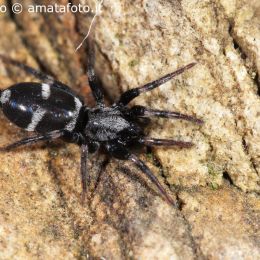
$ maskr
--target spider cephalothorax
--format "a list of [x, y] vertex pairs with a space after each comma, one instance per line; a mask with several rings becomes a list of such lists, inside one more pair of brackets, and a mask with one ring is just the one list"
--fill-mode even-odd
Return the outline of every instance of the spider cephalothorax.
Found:
[[97, 81], [94, 69], [94, 48], [89, 40], [88, 49], [88, 63], [87, 72], [90, 86], [96, 102], [96, 107], [92, 108], [88, 107], [78, 95], [72, 91], [69, 87], [47, 75], [19, 62], [3, 56], [0, 57], [4, 62], [12, 64], [22, 69], [44, 82], [42, 83], [28, 82], [16, 84], [0, 92], [0, 104], [6, 117], [12, 122], [25, 130], [37, 132], [38, 134], [21, 140], [2, 148], [1, 151], [7, 151], [22, 145], [34, 143], [38, 141], [50, 140], [61, 138], [66, 141], [78, 144], [81, 148], [81, 171], [83, 194], [86, 192], [87, 170], [87, 160], [89, 152], [94, 152], [101, 146], [112, 156], [118, 159], [126, 160], [130, 160], [145, 173], [165, 197], [169, 203], [174, 204], [173, 200], [166, 192], [157, 179], [146, 165], [135, 155], [131, 153], [129, 147], [136, 143], [148, 146], [169, 146], [176, 145], [180, 147], [190, 147], [193, 143], [163, 139], [156, 139], [145, 136], [139, 119], [145, 117], [159, 117], [181, 119], [190, 121], [201, 124], [202, 121], [194, 117], [174, 112], [164, 111], [151, 109], [141, 106], [127, 107], [128, 103], [140, 94], [151, 90], [157, 87], [195, 65], [195, 63], [191, 63], [184, 67], [159, 79], [140, 87], [129, 90], [122, 94], [118, 101], [109, 107], [105, 106], [103, 93]]

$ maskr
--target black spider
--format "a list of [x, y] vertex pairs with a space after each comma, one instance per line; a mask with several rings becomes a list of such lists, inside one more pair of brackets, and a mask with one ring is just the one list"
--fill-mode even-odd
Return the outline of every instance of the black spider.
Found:
[[156, 139], [145, 136], [140, 123], [140, 118], [153, 116], [157, 117], [181, 119], [191, 121], [201, 125], [202, 121], [194, 117], [174, 112], [165, 111], [150, 109], [143, 106], [134, 106], [131, 108], [125, 107], [129, 102], [142, 93], [150, 91], [195, 65], [195, 63], [191, 63], [159, 79], [137, 88], [131, 89], [122, 94], [118, 101], [109, 107], [105, 107], [103, 93], [97, 81], [94, 69], [94, 50], [92, 41], [88, 41], [88, 55], [87, 73], [90, 87], [96, 102], [96, 107], [92, 108], [88, 107], [79, 96], [74, 93], [69, 87], [47, 75], [19, 62], [3, 56], [0, 57], [4, 62], [12, 64], [22, 69], [26, 72], [33, 75], [45, 83], [26, 82], [16, 84], [0, 92], [0, 104], [6, 117], [13, 123], [22, 128], [28, 131], [34, 131], [39, 134], [21, 140], [0, 149], [2, 151], [7, 151], [25, 144], [31, 144], [40, 141], [50, 140], [61, 138], [68, 142], [77, 143], [81, 148], [81, 175], [83, 192], [83, 196], [86, 192], [87, 178], [87, 164], [88, 152], [93, 153], [101, 146], [112, 156], [118, 159], [126, 160], [130, 160], [145, 173], [165, 197], [169, 203], [174, 204], [173, 200], [166, 192], [158, 180], [144, 163], [135, 155], [128, 150], [130, 146], [137, 143], [148, 146], [170, 146], [175, 145], [181, 147], [190, 147], [193, 143], [164, 139]]

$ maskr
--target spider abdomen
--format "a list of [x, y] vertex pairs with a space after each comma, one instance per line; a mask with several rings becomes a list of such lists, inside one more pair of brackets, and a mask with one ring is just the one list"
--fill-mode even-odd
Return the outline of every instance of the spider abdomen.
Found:
[[46, 133], [55, 130], [60, 130], [64, 129], [72, 132], [77, 122], [80, 111], [83, 105], [79, 98], [67, 90], [51, 85], [43, 83], [44, 84], [38, 83], [26, 82], [22, 83], [16, 84], [1, 92], [0, 102], [5, 115], [11, 122], [28, 131], [35, 131], [41, 133]]

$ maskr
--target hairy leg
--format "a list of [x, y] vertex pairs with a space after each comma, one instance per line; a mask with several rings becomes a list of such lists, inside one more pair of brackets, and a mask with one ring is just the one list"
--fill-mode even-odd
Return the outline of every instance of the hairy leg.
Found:
[[47, 83], [54, 82], [54, 79], [50, 76], [43, 73], [42, 72], [35, 69], [27, 65], [15, 60], [10, 58], [3, 55], [0, 55], [0, 59], [6, 63], [8, 63], [13, 65], [23, 70], [27, 73], [30, 74], [39, 79], [46, 82]]
[[148, 83], [140, 87], [139, 87], [132, 89], [129, 90], [122, 94], [118, 102], [117, 101], [117, 105], [121, 106], [125, 106], [126, 105], [132, 100], [138, 96], [142, 93], [144, 93], [158, 87], [163, 84], [170, 80], [176, 76], [193, 67], [193, 66], [197, 63], [193, 62], [173, 72], [166, 75], [161, 78], [154, 81]]
[[87, 188], [87, 181], [90, 182], [89, 177], [89, 176], [87, 168], [88, 150], [88, 145], [86, 144], [82, 144], [81, 147], [81, 173], [82, 191], [82, 201], [84, 204], [85, 198], [85, 196]]
[[90, 35], [87, 40], [87, 51], [88, 55], [87, 60], [87, 72], [89, 84], [92, 91], [92, 93], [96, 101], [98, 106], [104, 106], [104, 96], [101, 88], [99, 85], [95, 71], [94, 67], [95, 63], [95, 50], [92, 36]]
[[148, 146], [177, 146], [183, 148], [188, 148], [194, 145], [190, 142], [178, 141], [170, 139], [158, 139], [146, 137], [143, 137], [139, 139], [139, 142]]
[[52, 87], [54, 85], [59, 88], [73, 94], [73, 95], [77, 95], [77, 94], [73, 92], [73, 90], [63, 83], [46, 74], [27, 65], [15, 60], [0, 54], [0, 59], [6, 63], [8, 63], [13, 65], [21, 69], [27, 73], [32, 75], [38, 79], [41, 80]]
[[198, 119], [195, 117], [183, 114], [176, 112], [167, 111], [152, 109], [147, 108], [143, 106], [133, 106], [130, 110], [130, 114], [134, 116], [141, 117], [156, 117], [165, 118], [180, 119], [193, 122], [199, 124], [203, 124], [203, 120], [199, 119]]
[[133, 162], [157, 187], [160, 192], [165, 198], [168, 203], [175, 206], [175, 204], [173, 200], [167, 193], [156, 177], [152, 172], [145, 164], [145, 163], [138, 158], [138, 157], [133, 154], [130, 154], [128, 150], [122, 145], [114, 141], [115, 142], [111, 142], [106, 145], [106, 148], [110, 154], [114, 157], [118, 159], [127, 160], [129, 160]]
[[44, 141], [53, 140], [64, 136], [64, 131], [62, 130], [56, 130], [58, 131], [53, 131], [45, 134], [43, 135], [37, 135], [25, 138], [20, 140], [16, 142], [0, 148], [0, 151], [9, 151], [23, 145], [30, 144], [28, 145], [33, 144], [39, 141]]
[[160, 192], [166, 199], [169, 204], [175, 206], [175, 202], [173, 200], [168, 194], [160, 183], [156, 176], [153, 174], [151, 170], [147, 167], [145, 163], [136, 156], [133, 154], [131, 154], [128, 159], [132, 161], [149, 179], [156, 185]]

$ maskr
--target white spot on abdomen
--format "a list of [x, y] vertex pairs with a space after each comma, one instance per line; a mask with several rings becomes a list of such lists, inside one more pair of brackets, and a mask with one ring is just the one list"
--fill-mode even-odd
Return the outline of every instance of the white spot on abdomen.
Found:
[[75, 108], [73, 112], [73, 117], [70, 122], [66, 125], [65, 129], [69, 131], [73, 131], [75, 127], [78, 117], [80, 110], [82, 106], [82, 105], [81, 101], [77, 98], [75, 96], [74, 100], [75, 104]]
[[42, 89], [42, 98], [46, 100], [49, 98], [51, 93], [50, 86], [49, 84], [44, 83], [41, 85]]
[[11, 96], [11, 90], [7, 89], [3, 91], [0, 98], [0, 102], [3, 104], [9, 101], [9, 100]]
[[46, 112], [44, 109], [40, 108], [38, 108], [33, 114], [31, 121], [31, 123], [27, 126], [26, 130], [29, 131], [34, 131], [38, 124], [42, 119]]

